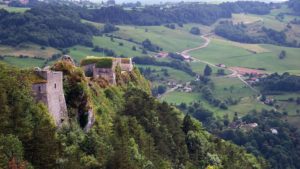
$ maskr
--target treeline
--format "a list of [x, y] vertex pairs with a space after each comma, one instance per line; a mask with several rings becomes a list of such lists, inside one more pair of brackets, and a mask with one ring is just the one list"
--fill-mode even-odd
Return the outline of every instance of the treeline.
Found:
[[291, 91], [289, 92], [296, 91], [300, 91], [300, 77], [295, 75], [290, 75], [289, 73], [285, 73], [281, 75], [275, 73], [261, 79], [259, 85], [262, 87], [263, 91]]
[[298, 15], [300, 15], [300, 1], [298, 0], [289, 0], [288, 4], [289, 8], [290, 8]]
[[77, 11], [71, 7], [59, 5], [44, 4], [42, 3], [23, 13], [10, 13], [2, 9], [0, 11], [0, 43], [2, 44], [14, 46], [24, 42], [30, 42], [45, 46], [50, 46], [60, 48], [69, 47], [78, 44], [88, 46], [92, 46], [92, 36], [97, 34], [100, 32], [94, 26], [87, 24], [81, 23], [80, 18]]
[[[275, 169], [286, 168], [296, 169], [300, 167], [300, 146], [299, 148], [300, 136], [296, 128], [292, 126], [284, 120], [285, 114], [273, 111], [268, 111], [264, 110], [260, 112], [253, 111], [241, 118], [239, 117], [237, 112], [233, 113], [233, 120], [226, 115], [222, 118], [216, 118], [210, 110], [205, 109], [201, 102], [195, 102], [188, 105], [184, 103], [177, 106], [180, 109], [186, 112], [202, 122], [203, 125], [207, 130], [223, 139], [232, 141], [232, 142], [245, 148], [249, 152], [257, 156], [263, 156], [270, 164], [269, 168]], [[248, 124], [253, 124], [256, 123], [257, 127], [252, 127]]]
[[123, 24], [146, 25], [160, 25], [168, 23], [190, 23], [188, 22], [200, 23], [206, 25], [210, 25], [217, 21], [218, 19], [223, 18], [230, 18], [232, 13], [223, 9], [218, 5], [206, 4], [182, 4], [169, 8], [161, 9], [160, 7], [152, 6], [147, 7], [141, 10], [130, 10], [132, 11], [125, 10], [120, 7], [110, 7], [98, 9], [93, 9], [89, 11], [89, 15], [83, 15], [84, 18], [90, 20], [97, 22], [108, 22], [116, 24]]
[[193, 72], [188, 63], [179, 61], [180, 60], [173, 60], [170, 62], [157, 61], [155, 58], [149, 57], [134, 57], [133, 60], [134, 63], [144, 65], [148, 65], [163, 66], [170, 67], [179, 70], [183, 71], [192, 76], [195, 76], [195, 72]]
[[[269, 4], [261, 2], [235, 2], [233, 3], [224, 3], [219, 5], [213, 4], [186, 3], [181, 3], [174, 6], [170, 8], [161, 8], [161, 6], [148, 6], [141, 10], [130, 10], [132, 11], [125, 10], [120, 7], [110, 7], [106, 8], [96, 9], [89, 10], [88, 14], [82, 14], [83, 18], [94, 21], [99, 22], [108, 22], [116, 24], [123, 24], [146, 25], [159, 25], [171, 23], [200, 23], [206, 25], [210, 25], [214, 23], [221, 18], [230, 18], [233, 13], [249, 13], [262, 15], [263, 14], [268, 14], [272, 8]], [[175, 28], [174, 26], [169, 28]]]
[[221, 3], [221, 7], [227, 9], [225, 10], [230, 11], [233, 13], [248, 13], [253, 14], [264, 15], [269, 14], [272, 8], [272, 7], [270, 4], [262, 2], [244, 1], [239, 1], [235, 2], [226, 2], [222, 4]]
[[277, 31], [273, 29], [269, 28], [262, 27], [260, 31], [262, 34], [257, 36], [253, 36], [253, 35], [247, 33], [247, 25], [243, 24], [244, 23], [238, 24], [232, 24], [234, 23], [228, 21], [224, 21], [219, 24], [214, 30], [216, 34], [230, 40], [245, 43], [263, 43], [279, 45], [293, 47], [298, 47], [299, 45], [297, 41], [293, 41], [292, 43], [287, 41], [287, 37], [284, 31]]
[[300, 168], [300, 149], [299, 144], [300, 140], [300, 136], [296, 129], [283, 120], [284, 115], [278, 112], [263, 110], [265, 111], [259, 112], [254, 112], [246, 116], [239, 120], [235, 120], [235, 124], [243, 123], [257, 123], [258, 126], [248, 131], [244, 128], [232, 129], [228, 128], [221, 131], [220, 130], [218, 135], [222, 138], [226, 140], [231, 140], [236, 144], [245, 147], [247, 151], [252, 153], [257, 156], [261, 156], [261, 155], [267, 159], [271, 165], [270, 169], [271, 168], [277, 169], [284, 168], [288, 168], [295, 169]]

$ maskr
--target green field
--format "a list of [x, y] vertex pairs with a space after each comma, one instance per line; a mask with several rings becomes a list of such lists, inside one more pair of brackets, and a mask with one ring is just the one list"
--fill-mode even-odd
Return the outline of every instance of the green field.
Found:
[[300, 122], [299, 124], [300, 118], [300, 116], [298, 115], [296, 116], [288, 116], [283, 119], [286, 120], [292, 125], [299, 129], [300, 127]]
[[25, 8], [13, 7], [9, 7], [6, 5], [0, 5], [0, 9], [4, 9], [8, 11], [9, 12], [14, 12], [21, 13], [26, 11], [30, 9], [31, 8]]
[[188, 103], [186, 104], [191, 103], [197, 101], [199, 101], [201, 96], [197, 93], [188, 93], [176, 91], [169, 93], [163, 96], [160, 100], [165, 101], [169, 103], [175, 104], [177, 105], [181, 103]]
[[49, 58], [54, 54], [61, 53], [60, 51], [54, 48], [50, 47], [46, 47], [43, 49], [42, 50], [41, 46], [32, 44], [22, 44], [15, 47], [0, 45], [0, 53], [1, 55], [14, 56], [18, 56], [22, 55], [32, 57], [36, 56], [39, 57], [45, 58]]
[[[152, 68], [150, 69], [155, 70], [157, 71], [153, 74], [159, 75], [157, 76], [167, 78], [168, 81], [176, 81], [178, 83], [185, 83], [190, 81], [194, 79], [193, 77], [186, 73], [182, 71], [167, 67], [160, 66], [156, 66], [140, 65], [136, 65], [139, 67], [148, 68]], [[163, 76], [163, 71], [162, 73], [161, 69], [167, 69], [168, 71], [169, 76], [167, 77]]]
[[[300, 98], [300, 93], [298, 92], [292, 92], [294, 93], [286, 92], [280, 92], [275, 95], [268, 95], [268, 97], [272, 98], [277, 100], [275, 104], [279, 106], [279, 109], [277, 110], [284, 112], [288, 112], [290, 116], [291, 115], [300, 115], [296, 112], [299, 111], [300, 111], [300, 107], [296, 102], [296, 100], [299, 96]], [[289, 101], [290, 97], [291, 98], [295, 99], [293, 101]]]
[[[189, 63], [193, 71], [199, 74], [203, 74], [206, 64], [205, 64], [201, 62], [191, 62]], [[222, 68], [211, 67], [213, 72], [212, 71], [213, 75], [211, 76], [217, 76], [217, 74], [216, 74], [219, 68], [220, 69]], [[231, 72], [229, 70], [225, 70], [225, 74], [230, 74]]]
[[44, 65], [45, 60], [30, 58], [26, 58], [10, 57], [5, 57], [3, 61], [4, 62], [8, 64], [13, 65], [17, 67], [24, 68], [43, 67]]
[[[101, 47], [110, 49], [114, 50], [117, 54], [118, 55], [123, 55], [129, 57], [145, 55], [141, 53], [143, 52], [141, 51], [143, 50], [139, 49], [139, 45], [136, 44], [125, 40], [119, 39], [114, 38], [114, 41], [111, 41], [110, 37], [102, 36], [97, 36], [93, 38], [93, 41], [94, 45], [97, 45]], [[133, 51], [131, 47], [136, 46], [137, 51]], [[123, 43], [123, 46], [119, 46], [121, 45], [118, 43]]]
[[[235, 46], [229, 42], [223, 41], [224, 40], [213, 39], [210, 44], [207, 48], [192, 52], [191, 51], [191, 55], [197, 58], [208, 61], [215, 64], [222, 63], [228, 66], [238, 66], [252, 68], [265, 68], [269, 72], [289, 72], [297, 74], [300, 73], [299, 69], [300, 65], [300, 57], [299, 52], [300, 54], [300, 48], [293, 48], [283, 47], [271, 45], [267, 45], [265, 44], [260, 46], [268, 50], [269, 52], [260, 53], [256, 54], [245, 49]], [[278, 59], [278, 56], [282, 49], [287, 52], [287, 57], [282, 60]]]
[[127, 39], [131, 38], [136, 41], [141, 42], [147, 39], [151, 40], [151, 42], [158, 45], [163, 48], [164, 51], [175, 52], [179, 52], [184, 50], [185, 49], [200, 46], [203, 41], [200, 37], [201, 36], [197, 36], [190, 34], [187, 30], [180, 28], [181, 29], [178, 28], [174, 30], [167, 28], [163, 26], [149, 26], [145, 27], [141, 26], [118, 26], [121, 30], [113, 34], [115, 34], [116, 35], [125, 38], [123, 39]]
[[[104, 48], [110, 49], [116, 52], [117, 55], [120, 56], [122, 55], [128, 57], [141, 56], [145, 56], [143, 55], [141, 50], [137, 44], [124, 40], [114, 38], [114, 41], [111, 41], [110, 37], [102, 36], [95, 36], [93, 39], [94, 46], [98, 46]], [[79, 61], [87, 56], [106, 56], [105, 54], [97, 52], [92, 51], [93, 48], [77, 45], [76, 46], [69, 48], [70, 52], [70, 54], [76, 61], [81, 62]], [[133, 52], [132, 47], [136, 45], [137, 50]], [[123, 43], [123, 46], [119, 46], [121, 45], [118, 43]]]
[[214, 83], [214, 93], [215, 97], [220, 98], [218, 99], [224, 100], [230, 97], [234, 99], [241, 99], [245, 97], [254, 96], [257, 94], [253, 91], [237, 78], [231, 78], [215, 77], [211, 79]]

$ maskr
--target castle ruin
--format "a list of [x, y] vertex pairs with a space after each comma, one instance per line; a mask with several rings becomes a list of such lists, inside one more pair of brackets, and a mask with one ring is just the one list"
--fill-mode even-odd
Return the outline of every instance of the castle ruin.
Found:
[[44, 103], [47, 107], [49, 112], [53, 118], [55, 122], [56, 126], [62, 126], [62, 125], [65, 121], [66, 123], [68, 118], [66, 102], [65, 100], [63, 88], [63, 73], [59, 71], [53, 71], [46, 69], [41, 70], [43, 69], [36, 68], [34, 72], [38, 77], [42, 79], [33, 83], [32, 88], [33, 95], [36, 101], [40, 101]]
[[[86, 74], [92, 74], [91, 76], [96, 79], [100, 77], [106, 80], [111, 84], [116, 84], [116, 77], [115, 70], [117, 66], [119, 66], [121, 70], [122, 73], [127, 72], [129, 72], [133, 70], [133, 66], [132, 59], [130, 58], [103, 58], [97, 57], [99, 58], [94, 57], [90, 58], [85, 59], [89, 61], [87, 64], [82, 64], [83, 67]], [[100, 64], [103, 62], [110, 62], [112, 63]]]

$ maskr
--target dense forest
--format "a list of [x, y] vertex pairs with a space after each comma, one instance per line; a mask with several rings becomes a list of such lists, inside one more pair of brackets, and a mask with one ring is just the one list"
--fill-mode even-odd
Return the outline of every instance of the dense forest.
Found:
[[262, 2], [244, 1], [238, 1], [236, 2], [226, 2], [222, 4], [221, 3], [221, 7], [227, 9], [225, 10], [230, 11], [233, 13], [249, 13], [253, 14], [264, 15], [269, 14], [272, 7], [272, 5]]
[[265, 14], [269, 13], [271, 9], [270, 5], [266, 3], [256, 2], [237, 2], [233, 3], [225, 3], [218, 5], [210, 4], [188, 3], [183, 3], [175, 5], [170, 8], [162, 8], [158, 6], [150, 6], [145, 8], [141, 10], [130, 10], [132, 11], [125, 10], [120, 7], [112, 7], [90, 10], [88, 15], [83, 15], [83, 18], [97, 22], [108, 22], [116, 24], [123, 24], [146, 25], [159, 25], [167, 23], [200, 23], [206, 25], [210, 25], [214, 23], [221, 18], [230, 18], [232, 13], [242, 13]]
[[216, 26], [215, 30], [214, 30], [217, 35], [221, 36], [230, 40], [245, 43], [263, 43], [279, 45], [283, 46], [298, 47], [299, 45], [297, 41], [293, 41], [293, 43], [287, 41], [287, 37], [284, 31], [277, 31], [273, 29], [269, 28], [262, 27], [258, 30], [259, 34], [257, 35], [253, 35], [253, 33], [248, 33], [247, 30], [248, 26], [242, 23], [240, 24], [233, 24], [232, 22], [228, 21], [223, 21], [217, 26]]
[[[102, 33], [119, 30], [111, 24], [157, 25], [172, 23], [177, 23], [181, 25], [184, 23], [200, 23], [206, 25], [211, 25], [221, 18], [230, 18], [233, 13], [239, 13], [244, 12], [248, 13], [263, 14], [268, 13], [271, 9], [269, 4], [256, 2], [246, 2], [226, 3], [218, 5], [212, 4], [185, 3], [168, 8], [161, 8], [157, 6], [147, 6], [140, 10], [124, 10], [122, 7], [116, 6], [97, 9], [90, 9], [73, 5], [64, 5], [56, 3], [47, 4], [34, 1], [30, 2], [31, 9], [23, 13], [10, 13], [2, 9], [0, 11], [0, 43], [6, 45], [15, 46], [25, 42], [30, 42], [45, 46], [50, 46], [60, 48], [70, 47], [78, 44], [93, 47], [92, 39], [93, 35], [98, 35]], [[103, 30], [99, 30], [90, 24], [82, 23], [80, 19], [84, 19], [97, 22], [107, 23]], [[147, 45], [151, 47], [151, 51], [157, 51], [161, 49], [152, 48], [155, 46]], [[12, 3], [11, 5], [16, 6], [21, 5]]]
[[264, 111], [260, 112], [254, 112], [246, 116], [239, 120], [235, 121], [235, 125], [242, 122], [249, 123], [257, 123], [259, 126], [249, 131], [242, 127], [237, 129], [226, 129], [222, 131], [218, 134], [221, 138], [228, 140], [232, 140], [235, 144], [243, 146], [250, 152], [256, 155], [261, 155], [265, 157], [270, 163], [273, 169], [289, 168], [294, 169], [300, 168], [300, 149], [299, 144], [300, 140], [300, 136], [296, 129], [283, 120], [284, 115], [281, 113], [270, 111]]
[[292, 9], [293, 9], [294, 12], [298, 15], [300, 15], [300, 2], [297, 0], [289, 0], [288, 2], [288, 6]]
[[[137, 69], [128, 74], [117, 72], [117, 86], [107, 86], [99, 81], [86, 79], [81, 69], [73, 66], [68, 62], [59, 61], [51, 69], [64, 71], [64, 88], [66, 92], [67, 104], [69, 112], [69, 125], [57, 129], [44, 104], [36, 104], [33, 100], [30, 93], [30, 86], [32, 79], [30, 75], [31, 70], [21, 70], [0, 64], [0, 111], [1, 115], [0, 134], [0, 167], [5, 168], [9, 165], [26, 168], [39, 168], [43, 169], [64, 168], [82, 168], [86, 169], [107, 168], [117, 169], [164, 168], [226, 168], [239, 169], [241, 165], [246, 169], [252, 169], [266, 168], [267, 164], [262, 158], [247, 154], [245, 150], [211, 135], [204, 130], [201, 124], [187, 115], [183, 118], [183, 114], [175, 108], [165, 103], [160, 103], [153, 97], [149, 95], [150, 90], [148, 82], [143, 79]], [[78, 120], [79, 113], [87, 107], [93, 108], [96, 118], [94, 126], [87, 132], [82, 129]], [[71, 97], [80, 94], [80, 97]]]
[[291, 92], [300, 91], [300, 77], [295, 75], [290, 75], [289, 73], [285, 73], [281, 75], [275, 73], [263, 78], [262, 78], [259, 84], [263, 91], [287, 91]]
[[98, 34], [99, 34], [99, 30], [92, 26], [87, 24], [81, 23], [80, 17], [76, 11], [70, 7], [58, 5], [44, 4], [40, 4], [27, 11], [24, 13], [10, 13], [2, 9], [0, 11], [0, 43], [2, 44], [14, 46], [24, 42], [30, 42], [45, 46], [50, 46], [60, 48], [69, 47], [74, 45], [79, 44], [87, 46], [92, 46], [92, 36]]
[[257, 156], [263, 156], [271, 165], [271, 169], [281, 169], [285, 168], [296, 169], [300, 167], [299, 158], [300, 157], [299, 150], [300, 135], [296, 128], [292, 126], [287, 122], [285, 120], [286, 115], [280, 112], [263, 110], [264, 111], [258, 112], [254, 111], [243, 117], [238, 117], [237, 113], [234, 113], [234, 117], [232, 121], [226, 114], [223, 118], [215, 118], [212, 112], [204, 108], [201, 102], [196, 102], [189, 105], [184, 104], [179, 105], [178, 108], [188, 113], [195, 118], [202, 122], [203, 125], [207, 130], [223, 139], [232, 141], [232, 142], [245, 148], [249, 152]]
[[189, 64], [187, 62], [183, 62], [178, 59], [174, 59], [170, 62], [158, 61], [154, 58], [150, 57], [134, 57], [133, 60], [134, 63], [143, 65], [147, 65], [164, 66], [169, 67], [180, 70], [187, 73], [188, 74], [192, 76], [195, 76], [196, 74], [191, 68]]

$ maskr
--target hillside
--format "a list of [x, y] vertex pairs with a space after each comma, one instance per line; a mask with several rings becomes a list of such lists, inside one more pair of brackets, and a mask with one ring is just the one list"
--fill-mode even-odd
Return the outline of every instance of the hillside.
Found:
[[[264, 161], [246, 153], [243, 149], [215, 137], [203, 130], [200, 123], [186, 116], [175, 108], [165, 103], [161, 103], [149, 95], [149, 85], [136, 69], [131, 74], [119, 74], [118, 86], [110, 86], [100, 87], [98, 82], [84, 76], [81, 69], [73, 66], [67, 62], [56, 62], [52, 69], [64, 72], [64, 88], [66, 92], [67, 104], [69, 110], [70, 124], [59, 129], [56, 129], [43, 104], [34, 104], [30, 94], [29, 86], [33, 78], [28, 78], [28, 71], [21, 70], [1, 64], [1, 88], [1, 119], [6, 122], [1, 124], [0, 128], [1, 134], [0, 143], [7, 146], [0, 148], [0, 166], [7, 166], [8, 162], [27, 166], [31, 165], [36, 168], [54, 168], [58, 167], [69, 168], [139, 168], [144, 167], [167, 168], [183, 166], [190, 168], [200, 167], [239, 168], [241, 164], [247, 168], [265, 168]], [[79, 113], [86, 107], [92, 108], [96, 117], [94, 125], [89, 132], [84, 132], [80, 127]], [[81, 93], [81, 97], [71, 98], [77, 93]], [[23, 84], [18, 83], [18, 78], [23, 78]], [[17, 99], [19, 102], [11, 102], [10, 99]], [[10, 75], [11, 70], [15, 72], [14, 76]], [[86, 103], [79, 105], [76, 103]]]

